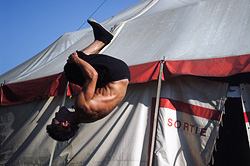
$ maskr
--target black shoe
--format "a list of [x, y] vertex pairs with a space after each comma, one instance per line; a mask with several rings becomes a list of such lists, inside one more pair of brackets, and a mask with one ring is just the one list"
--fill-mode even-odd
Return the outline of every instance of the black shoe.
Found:
[[93, 29], [95, 40], [97, 40], [101, 41], [106, 45], [110, 43], [113, 38], [113, 35], [101, 25], [99, 23], [92, 19], [89, 19], [88, 22], [92, 27]]

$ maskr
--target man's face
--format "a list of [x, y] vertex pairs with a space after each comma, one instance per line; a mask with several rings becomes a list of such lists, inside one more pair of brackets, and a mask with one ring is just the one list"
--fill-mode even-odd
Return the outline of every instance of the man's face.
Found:
[[46, 129], [50, 136], [56, 140], [63, 141], [67, 140], [73, 137], [79, 128], [77, 124], [74, 123], [75, 114], [74, 112], [70, 112], [66, 107], [62, 107], [55, 115], [55, 116], [52, 120], [52, 124], [48, 125], [47, 125]]
[[53, 124], [59, 124], [61, 123], [64, 127], [68, 126], [71, 121], [72, 124], [74, 116], [73, 114], [75, 113], [69, 111], [66, 107], [62, 107], [55, 115], [55, 118], [53, 118], [52, 123]]
[[52, 119], [52, 124], [62, 125], [60, 126], [64, 127], [68, 127], [69, 126], [69, 122], [67, 121], [59, 121], [55, 118]]

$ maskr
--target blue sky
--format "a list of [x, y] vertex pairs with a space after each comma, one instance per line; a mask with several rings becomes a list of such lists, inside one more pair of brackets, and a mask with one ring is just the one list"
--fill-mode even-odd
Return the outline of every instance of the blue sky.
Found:
[[95, 14], [91, 17], [99, 22], [103, 21], [141, 1], [142, 0], [0, 0], [0, 19], [1, 23], [0, 30], [0, 75], [1, 75], [24, 62], [34, 56], [47, 47], [65, 33], [75, 31], [81, 27], [82, 29], [90, 26], [87, 23], [81, 26], [93, 13]]

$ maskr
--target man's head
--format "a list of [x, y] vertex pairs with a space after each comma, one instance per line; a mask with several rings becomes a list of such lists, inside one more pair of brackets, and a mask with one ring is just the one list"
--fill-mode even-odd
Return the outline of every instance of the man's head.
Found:
[[48, 124], [46, 128], [49, 135], [54, 139], [58, 141], [64, 141], [68, 140], [74, 136], [77, 131], [79, 127], [77, 125], [74, 121], [74, 116], [75, 116], [74, 112], [70, 112], [66, 107], [62, 107], [56, 114], [55, 118], [53, 118], [52, 122], [53, 123], [49, 125]]

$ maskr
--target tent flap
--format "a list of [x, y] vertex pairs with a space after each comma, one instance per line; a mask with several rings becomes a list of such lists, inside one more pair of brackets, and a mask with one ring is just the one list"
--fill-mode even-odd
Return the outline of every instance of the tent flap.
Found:
[[1, 106], [3, 106], [17, 104], [28, 102], [39, 99], [47, 98], [51, 96], [54, 96], [63, 95], [66, 87], [67, 82], [66, 78], [64, 74], [60, 73], [60, 74], [53, 75], [45, 77], [32, 80], [15, 83], [7, 84], [1, 86]]
[[163, 87], [160, 102], [159, 115], [156, 138], [155, 151], [155, 165], [204, 165], [204, 166], [209, 164], [218, 132], [223, 109], [226, 98], [226, 94], [228, 87], [227, 83], [210, 82], [202, 79], [188, 76], [177, 77], [168, 81]]
[[250, 72], [250, 54], [245, 55], [235, 56], [230, 57], [216, 58], [207, 59], [189, 60], [169, 61], [165, 62], [164, 68], [165, 72], [164, 71], [166, 79], [167, 78], [169, 77], [169, 72], [172, 76], [183, 75], [194, 75], [198, 76], [219, 77], [225, 77], [240, 73], [249, 72]]
[[160, 68], [160, 62], [158, 61], [154, 61], [156, 62], [152, 62], [144, 64], [136, 65], [128, 67], [130, 68], [131, 75], [131, 79], [130, 83], [140, 83], [147, 82], [153, 80], [157, 80]]

